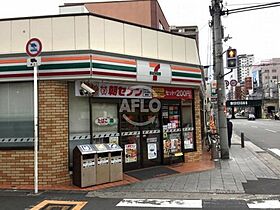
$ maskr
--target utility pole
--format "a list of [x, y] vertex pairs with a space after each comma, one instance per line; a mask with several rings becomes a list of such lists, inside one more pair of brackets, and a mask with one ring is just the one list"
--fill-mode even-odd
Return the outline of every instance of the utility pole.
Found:
[[217, 103], [218, 111], [217, 115], [218, 119], [218, 130], [220, 135], [221, 153], [221, 159], [229, 159], [228, 134], [227, 136], [227, 124], [225, 110], [225, 89], [224, 76], [223, 53], [223, 45], [222, 41], [223, 37], [221, 20], [221, 16], [223, 15], [222, 7], [221, 9], [222, 0], [212, 0], [212, 6], [210, 9], [210, 13], [212, 17], [213, 30], [214, 40], [214, 48], [213, 46], [214, 54], [214, 60], [215, 58], [214, 67], [214, 76], [217, 82]]

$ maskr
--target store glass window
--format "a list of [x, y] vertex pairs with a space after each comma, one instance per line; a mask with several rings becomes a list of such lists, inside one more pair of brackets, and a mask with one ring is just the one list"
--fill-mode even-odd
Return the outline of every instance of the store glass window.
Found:
[[107, 132], [110, 133], [117, 133], [118, 131], [118, 115], [117, 104], [103, 103], [92, 103], [92, 121], [93, 121], [92, 125], [93, 133]]
[[70, 159], [69, 164], [70, 168], [72, 167], [73, 155], [73, 149], [78, 145], [85, 144], [89, 144], [90, 142], [90, 122], [89, 101], [89, 97], [75, 96], [75, 83], [69, 83], [69, 153]]
[[192, 100], [182, 101], [182, 126], [183, 134], [184, 150], [193, 150], [194, 148], [194, 128], [193, 109]]
[[70, 82], [69, 87], [69, 125], [70, 135], [74, 135], [83, 134], [83, 135], [88, 134], [89, 136], [90, 130], [90, 126], [89, 101], [89, 97], [75, 96], [75, 84]]
[[34, 141], [30, 141], [34, 135], [33, 131], [34, 126], [33, 115], [33, 82], [16, 82], [14, 83], [0, 83], [0, 141], [0, 147], [13, 147], [32, 146]]

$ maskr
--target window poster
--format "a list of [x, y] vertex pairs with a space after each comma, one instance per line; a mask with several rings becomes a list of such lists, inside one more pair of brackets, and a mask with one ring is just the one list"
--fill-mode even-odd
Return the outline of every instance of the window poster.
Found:
[[128, 163], [137, 162], [137, 145], [135, 144], [126, 144], [125, 147], [125, 163]]
[[156, 143], [149, 143], [147, 144], [148, 150], [148, 157], [149, 161], [151, 159], [156, 159], [157, 157], [157, 147]]
[[163, 137], [164, 153], [164, 158], [168, 158], [172, 152], [173, 153], [181, 152], [181, 142], [180, 133], [164, 133]]
[[189, 132], [183, 132], [184, 142], [184, 149], [192, 149], [194, 148], [193, 139], [193, 132], [191, 131], [187, 131]]
[[119, 137], [109, 137], [109, 143], [113, 144], [117, 144], [118, 146], [119, 142]]

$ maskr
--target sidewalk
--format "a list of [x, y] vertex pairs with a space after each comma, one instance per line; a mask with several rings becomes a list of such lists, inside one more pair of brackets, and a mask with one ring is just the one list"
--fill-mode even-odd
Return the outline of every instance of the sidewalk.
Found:
[[[280, 195], [280, 190], [275, 190], [270, 194], [270, 190], [277, 188], [279, 188], [280, 180], [280, 160], [274, 157], [267, 152], [258, 147], [249, 141], [245, 141], [245, 148], [241, 148], [240, 139], [237, 135], [233, 135], [232, 146], [230, 149], [230, 159], [226, 160], [220, 160], [216, 163], [216, 167], [207, 171], [193, 172], [186, 172], [166, 177], [155, 178], [123, 186], [115, 187], [97, 191], [91, 192], [87, 195], [91, 197], [97, 196], [100, 197], [118, 197], [118, 195], [125, 196], [134, 196], [138, 197], [146, 195], [151, 196], [155, 195], [166, 196], [174, 195], [178, 196], [189, 195], [190, 193], [203, 194], [210, 194], [214, 195], [219, 194], [228, 194], [237, 196], [237, 194], [240, 196], [247, 194], [255, 194]], [[254, 192], [255, 187], [261, 191], [258, 192]]]
[[[230, 159], [226, 160], [221, 160], [214, 162], [210, 160], [210, 153], [204, 153], [202, 161], [193, 163], [184, 163], [167, 167], [177, 172], [176, 174], [149, 179], [142, 181], [133, 177], [124, 174], [124, 180], [85, 188], [80, 188], [71, 184], [68, 186], [49, 186], [39, 187], [39, 191], [51, 191], [55, 190], [70, 191], [79, 191], [87, 193], [87, 197], [116, 198], [181, 198], [192, 199], [197, 198], [201, 199], [205, 198], [210, 199], [233, 199], [258, 198], [265, 198], [278, 196], [280, 199], [280, 164], [280, 160], [255, 145], [249, 141], [245, 141], [245, 148], [241, 148], [240, 136], [233, 134], [232, 145], [230, 149]], [[33, 186], [22, 188], [12, 188], [15, 190], [33, 190]], [[11, 186], [0, 186], [0, 189], [11, 189]]]

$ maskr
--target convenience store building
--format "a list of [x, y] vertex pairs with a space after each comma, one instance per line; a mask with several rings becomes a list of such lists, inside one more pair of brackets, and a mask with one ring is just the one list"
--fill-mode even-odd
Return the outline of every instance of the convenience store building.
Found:
[[[92, 14], [70, 14], [68, 15], [46, 16], [28, 18], [0, 19], [1, 32], [0, 60], [0, 185], [15, 186], [32, 185], [34, 168], [33, 99], [33, 69], [25, 64], [28, 57], [24, 52], [28, 39], [35, 37], [40, 39], [43, 45], [43, 51], [41, 55], [41, 64], [38, 71], [39, 125], [39, 185], [63, 185], [71, 182], [72, 152], [77, 144], [117, 142], [123, 149], [124, 171], [170, 163], [170, 157], [175, 155], [175, 162], [190, 162], [200, 160], [202, 153], [200, 103], [201, 67], [196, 43], [193, 39], [171, 33]], [[83, 83], [95, 90], [94, 95], [88, 95], [80, 88]]]

